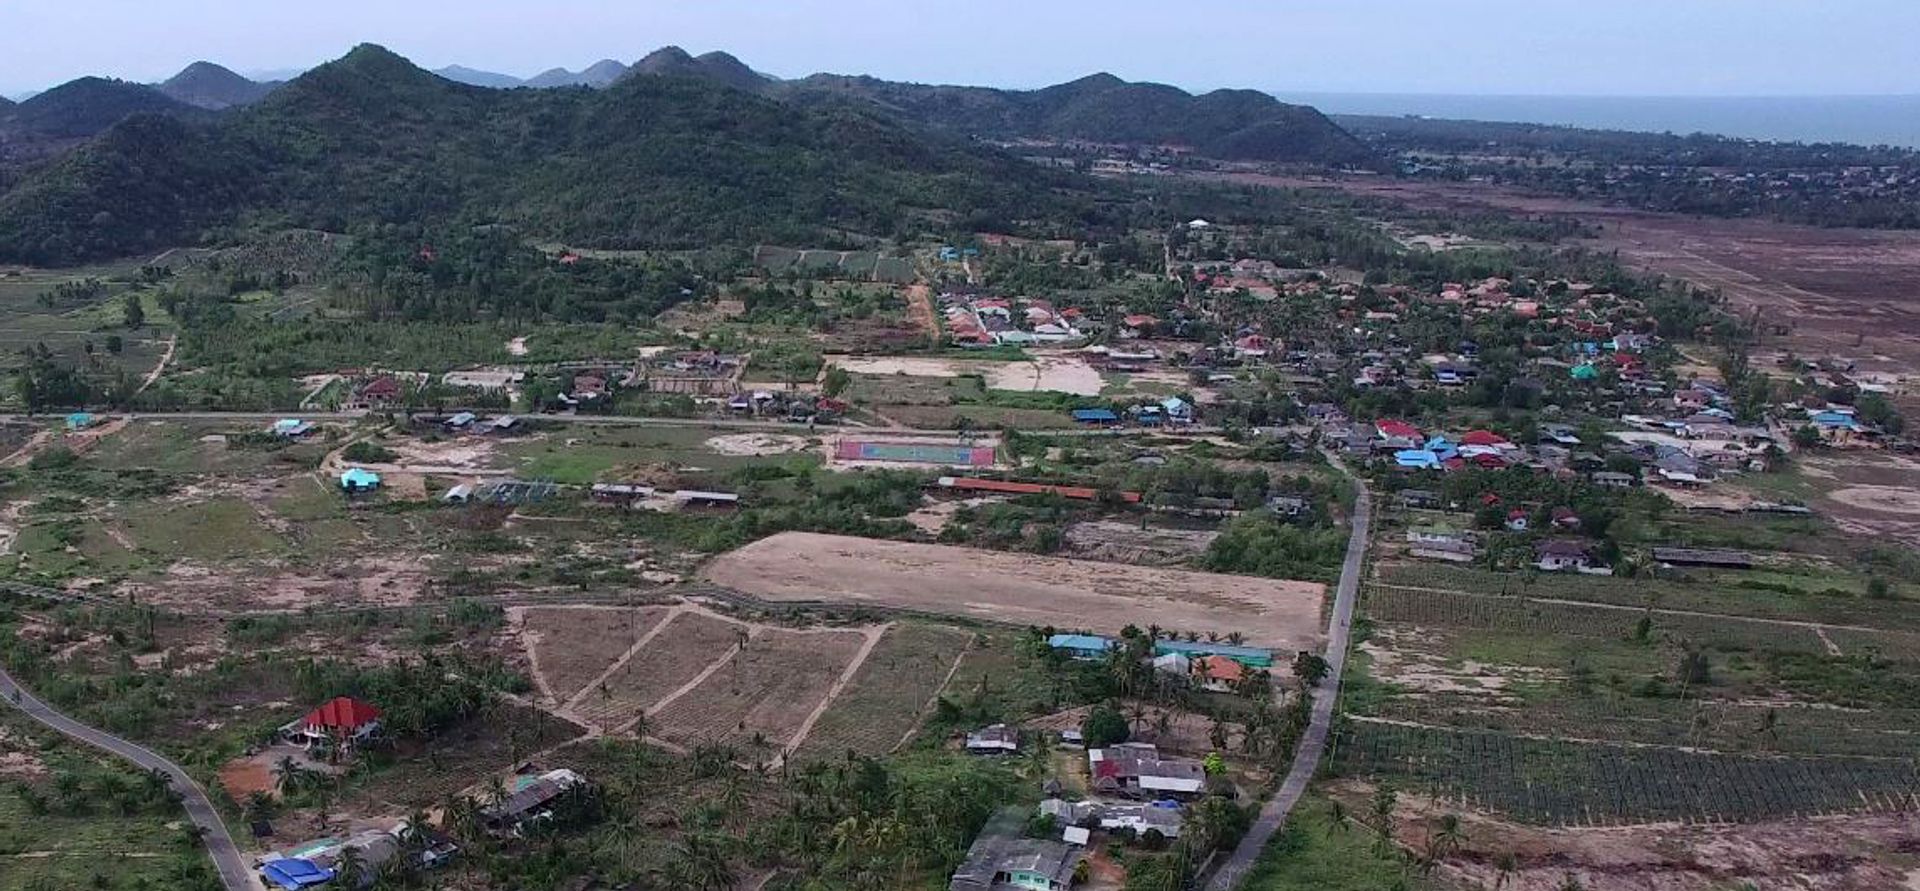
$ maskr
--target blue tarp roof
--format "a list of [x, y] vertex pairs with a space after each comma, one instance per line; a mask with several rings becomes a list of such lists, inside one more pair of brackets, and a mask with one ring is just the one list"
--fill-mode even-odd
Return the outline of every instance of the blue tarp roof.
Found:
[[1050, 647], [1061, 649], [1084, 650], [1090, 651], [1111, 649], [1115, 644], [1112, 640], [1096, 635], [1072, 634], [1054, 634], [1047, 640]]
[[1109, 422], [1118, 420], [1117, 414], [1109, 409], [1077, 409], [1072, 411], [1073, 420], [1084, 422]]
[[1403, 450], [1395, 453], [1395, 460], [1398, 465], [1404, 467], [1411, 467], [1428, 468], [1441, 466], [1442, 458], [1433, 450], [1416, 449], [1414, 450]]
[[286, 418], [275, 421], [273, 426], [277, 430], [288, 430], [298, 428], [304, 426], [305, 422], [299, 419], [290, 418]]
[[263, 877], [289, 891], [298, 891], [303, 888], [326, 883], [336, 877], [335, 871], [319, 867], [310, 861], [297, 858], [287, 858], [268, 862], [261, 867]]
[[357, 488], [370, 488], [380, 485], [380, 478], [378, 474], [363, 468], [353, 467], [342, 473], [340, 480], [342, 486]]
[[1827, 411], [1813, 414], [1810, 419], [1813, 423], [1824, 426], [1858, 427], [1858, 422], [1853, 416], [1838, 412]]

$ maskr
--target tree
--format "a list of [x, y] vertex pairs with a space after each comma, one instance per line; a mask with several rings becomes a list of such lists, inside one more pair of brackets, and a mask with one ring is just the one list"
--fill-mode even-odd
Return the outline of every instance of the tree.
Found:
[[1518, 870], [1518, 855], [1511, 851], [1500, 853], [1493, 862], [1497, 872], [1494, 891], [1502, 891]]
[[1817, 428], [1810, 424], [1805, 424], [1794, 429], [1792, 433], [1792, 442], [1797, 448], [1804, 449], [1812, 448], [1821, 444], [1822, 438]]
[[368, 876], [367, 871], [368, 866], [359, 847], [350, 845], [342, 849], [335, 863], [335, 870], [343, 886], [349, 888], [357, 888], [363, 885]]
[[274, 774], [276, 778], [276, 786], [283, 797], [297, 790], [306, 783], [306, 770], [290, 756], [282, 756], [274, 766]]
[[123, 316], [125, 328], [136, 329], [142, 327], [144, 320], [144, 309], [140, 294], [136, 292], [128, 292], [123, 299]]
[[118, 355], [124, 350], [124, 342], [122, 337], [117, 334], [110, 334], [105, 339], [105, 347], [109, 354]]
[[1293, 672], [1304, 688], [1315, 688], [1330, 672], [1330, 665], [1323, 657], [1310, 651], [1302, 650], [1295, 657], [1292, 667]]
[[1883, 600], [1892, 598], [1892, 590], [1888, 582], [1883, 577], [1873, 576], [1867, 581], [1865, 589], [1866, 596], [1872, 599]]
[[822, 381], [822, 394], [829, 398], [837, 398], [851, 384], [851, 374], [841, 367], [836, 365], [827, 370]]
[[1118, 710], [1107, 704], [1101, 704], [1090, 710], [1081, 727], [1084, 742], [1086, 746], [1096, 748], [1108, 746], [1126, 741], [1131, 734], [1126, 719]]

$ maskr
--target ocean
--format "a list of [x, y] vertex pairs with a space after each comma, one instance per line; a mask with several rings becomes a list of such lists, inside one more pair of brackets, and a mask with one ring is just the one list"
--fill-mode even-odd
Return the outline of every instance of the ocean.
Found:
[[1684, 134], [1702, 132], [1734, 137], [1807, 142], [1835, 142], [1920, 148], [1920, 95], [1756, 97], [1641, 97], [1274, 92], [1283, 101], [1311, 105], [1328, 114], [1417, 115], [1439, 118], [1548, 124], [1580, 127]]

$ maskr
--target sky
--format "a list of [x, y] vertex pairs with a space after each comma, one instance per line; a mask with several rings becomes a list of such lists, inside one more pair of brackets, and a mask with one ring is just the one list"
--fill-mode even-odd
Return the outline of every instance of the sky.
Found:
[[1785, 95], [1920, 94], [1920, 56], [1909, 44], [1920, 31], [1920, 0], [1049, 0], [762, 0], [307, 0], [0, 0], [0, 94], [38, 90], [88, 73], [154, 82], [201, 58], [244, 72], [303, 68], [343, 54], [358, 42], [378, 42], [430, 69], [454, 63], [523, 76], [557, 66], [577, 69], [603, 57], [629, 62], [662, 45], [731, 52], [762, 71], [785, 77], [824, 71], [928, 82], [1035, 88], [1100, 70], [1199, 90], [1232, 86], [1274, 91], [1542, 95]]

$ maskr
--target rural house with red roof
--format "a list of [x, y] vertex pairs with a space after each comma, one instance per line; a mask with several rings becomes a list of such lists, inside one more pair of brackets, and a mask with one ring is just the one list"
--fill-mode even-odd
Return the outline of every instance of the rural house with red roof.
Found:
[[373, 705], [351, 697], [341, 696], [323, 703], [301, 718], [282, 727], [282, 736], [289, 742], [310, 750], [314, 748], [347, 750], [364, 744], [379, 732], [381, 711]]

